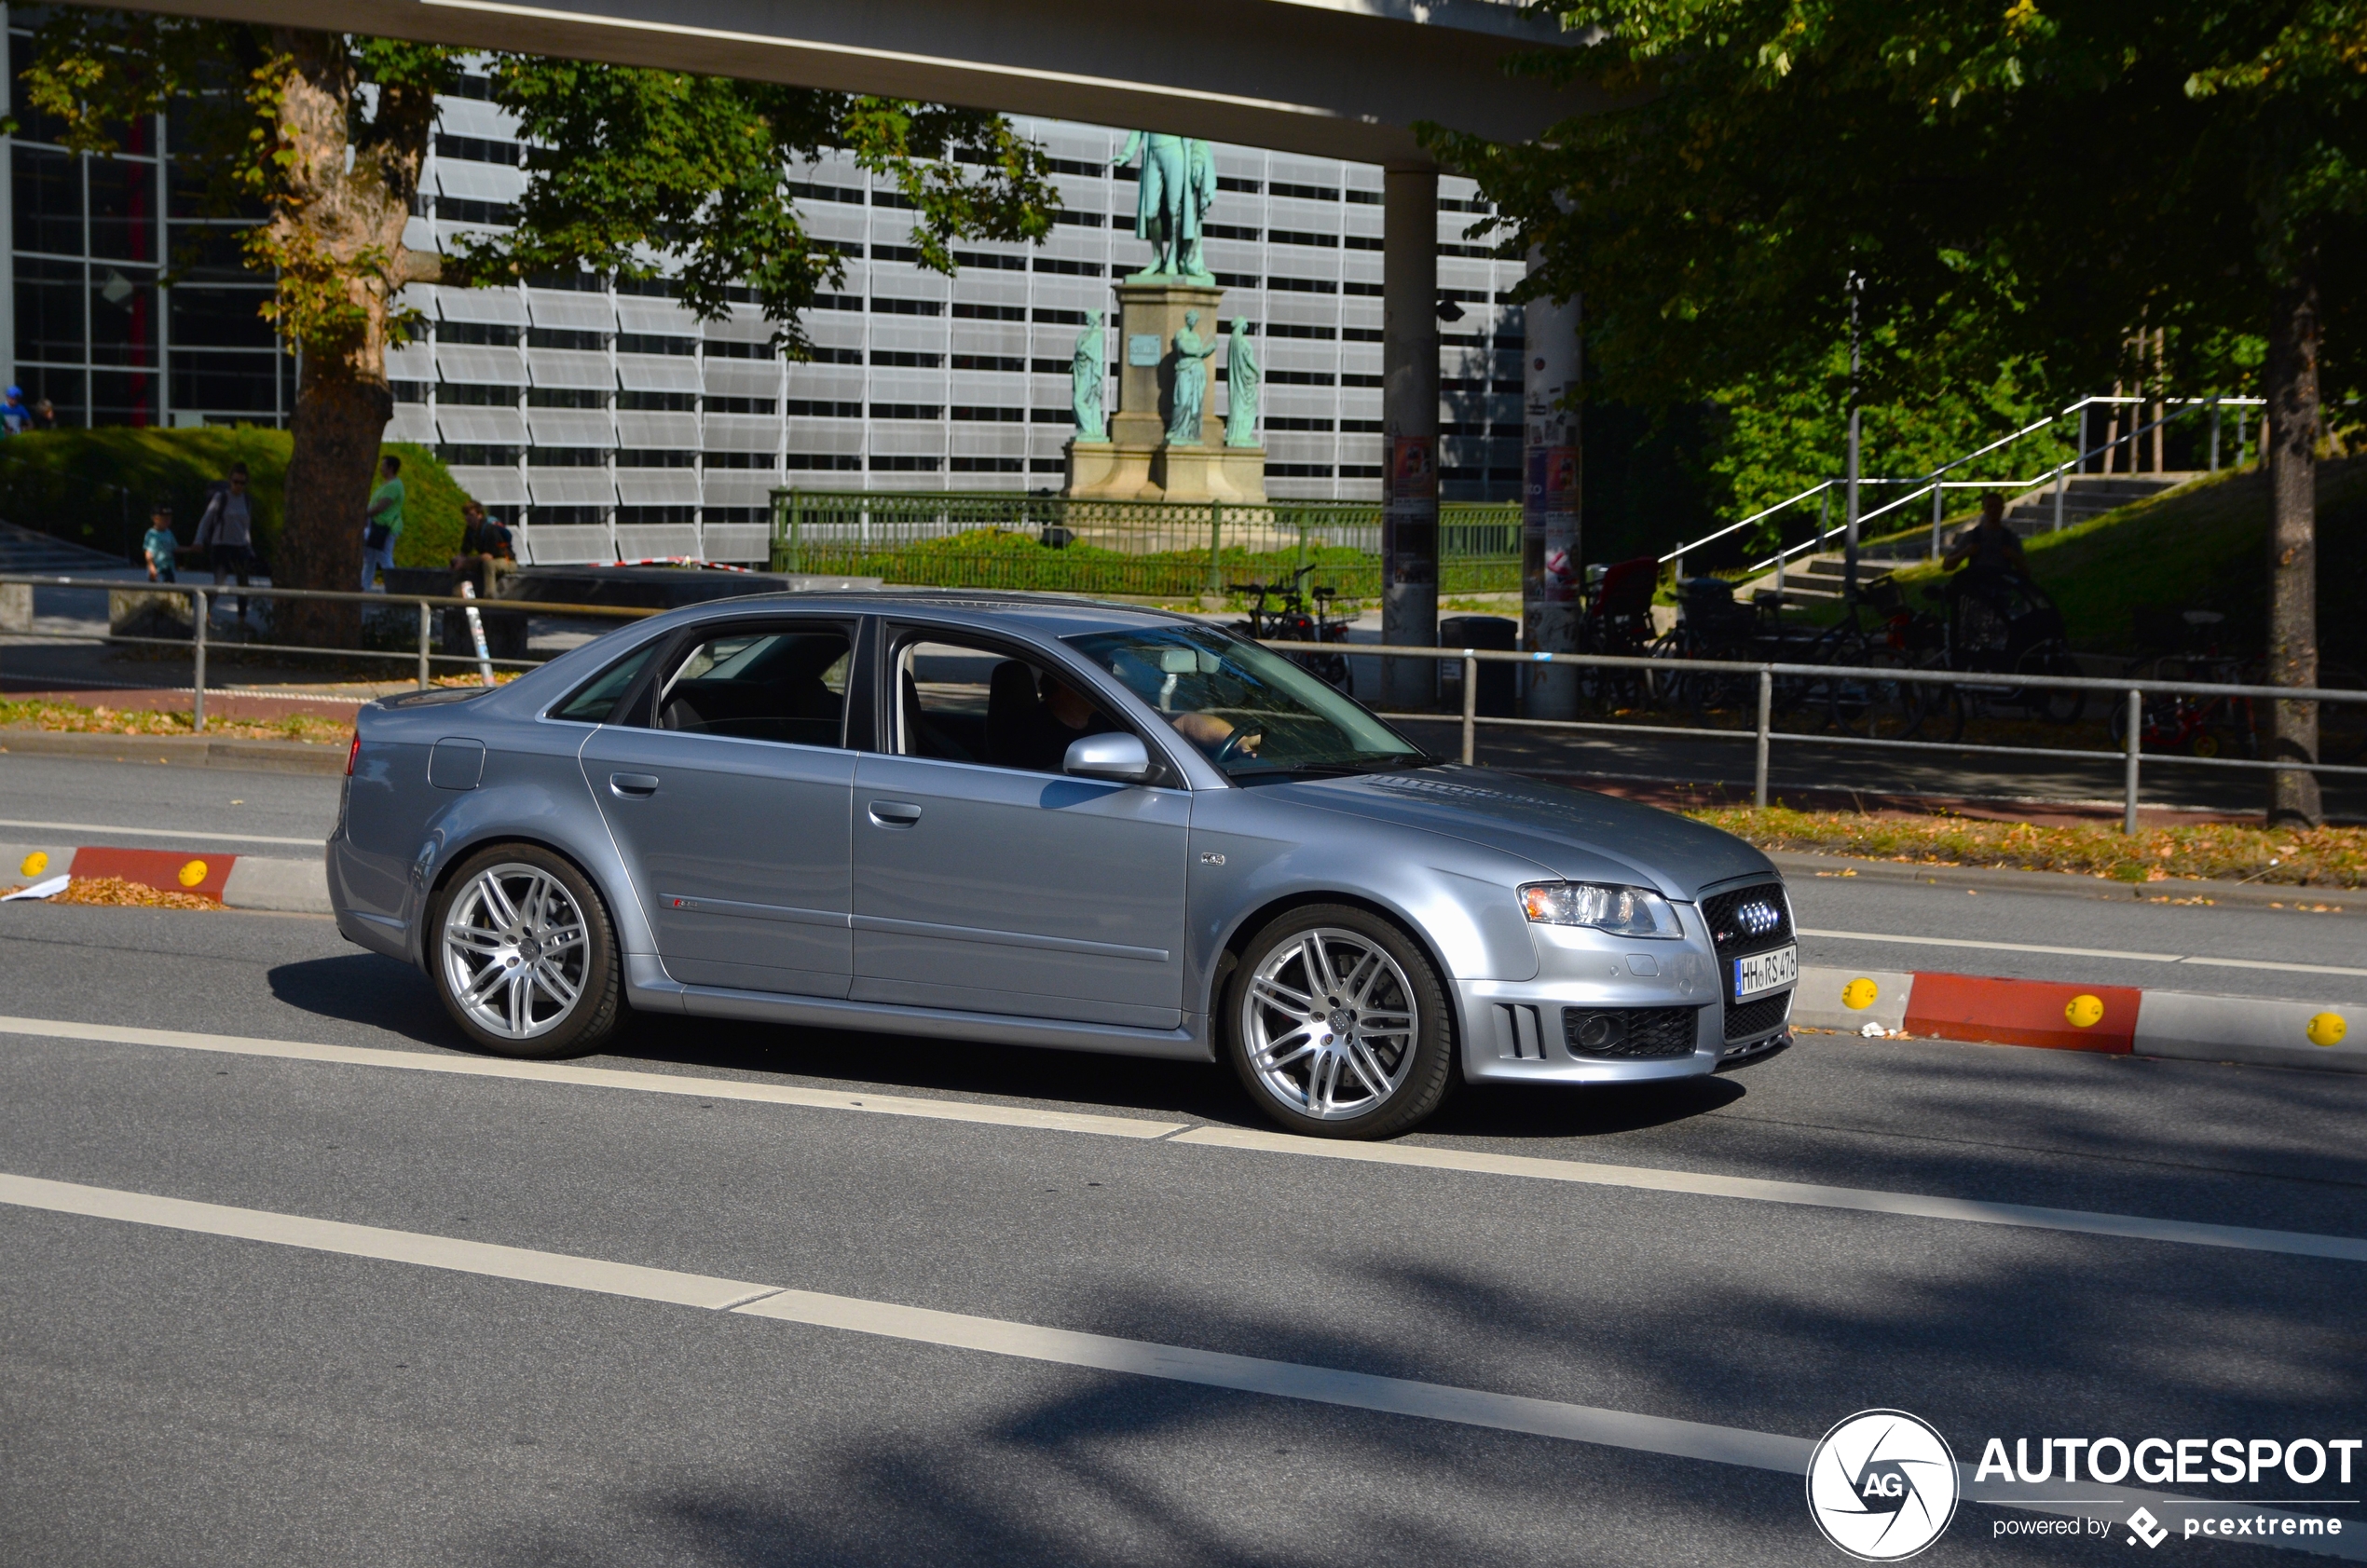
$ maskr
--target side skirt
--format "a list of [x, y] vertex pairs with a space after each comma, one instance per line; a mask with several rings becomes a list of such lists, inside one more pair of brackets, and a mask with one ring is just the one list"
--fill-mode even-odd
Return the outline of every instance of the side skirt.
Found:
[[1214, 1062], [1206, 1016], [1187, 1014], [1183, 1029], [1162, 1030], [686, 985], [671, 980], [654, 955], [625, 955], [627, 999], [639, 1010], [794, 1026], [853, 1029], [990, 1043], [1050, 1048], [1203, 1063]]

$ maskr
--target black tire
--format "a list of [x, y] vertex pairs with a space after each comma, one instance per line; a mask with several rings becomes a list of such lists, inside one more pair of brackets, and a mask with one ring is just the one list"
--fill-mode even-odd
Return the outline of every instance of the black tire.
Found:
[[[533, 844], [494, 845], [471, 853], [445, 879], [431, 903], [423, 947], [431, 981], [454, 1024], [481, 1050], [521, 1059], [551, 1059], [593, 1052], [613, 1032], [623, 1012], [621, 975], [611, 920], [597, 891], [582, 872], [564, 857]], [[554, 888], [573, 910], [561, 909], [548, 891]], [[523, 1016], [524, 1027], [509, 1027]]]
[[[2088, 693], [2079, 689], [2026, 688], [2023, 694], [2024, 705], [2044, 721], [2058, 724], [2076, 723], [2085, 712]], [[2074, 676], [2081, 673], [2065, 644], [2048, 640], [2025, 650], [2017, 662], [2016, 673], [2027, 675]]]
[[[1448, 994], [1422, 947], [1393, 922], [1354, 906], [1307, 905], [1284, 912], [1252, 937], [1225, 989], [1218, 1021], [1227, 1056], [1250, 1098], [1265, 1114], [1291, 1132], [1322, 1138], [1368, 1139], [1390, 1137], [1415, 1125], [1437, 1110], [1455, 1081], [1455, 1034]], [[1384, 954], [1395, 969], [1377, 968], [1358, 991], [1345, 985], [1329, 994], [1291, 982], [1312, 973], [1305, 951], [1312, 939], [1324, 961], [1362, 950]], [[1401, 1016], [1400, 1000], [1410, 1005], [1409, 1029], [1355, 1028]], [[1287, 1009], [1275, 999], [1283, 991], [1313, 999], [1306, 1014]], [[1319, 1092], [1326, 1067], [1334, 1090], [1346, 1084], [1353, 1091], [1347, 1099]], [[1263, 1069], [1257, 1055], [1266, 1047], [1286, 1048]], [[1306, 1035], [1305, 1055], [1293, 1056], [1293, 1038]], [[1276, 1028], [1284, 1023], [1299, 1026], [1277, 1038]], [[1348, 1027], [1340, 1027], [1340, 1013], [1355, 1014]], [[1307, 1060], [1303, 1084], [1294, 1063]], [[1386, 1092], [1374, 1093], [1375, 1071]], [[1276, 1084], [1295, 1086], [1295, 1099]], [[1334, 980], [1355, 980], [1333, 971]]]

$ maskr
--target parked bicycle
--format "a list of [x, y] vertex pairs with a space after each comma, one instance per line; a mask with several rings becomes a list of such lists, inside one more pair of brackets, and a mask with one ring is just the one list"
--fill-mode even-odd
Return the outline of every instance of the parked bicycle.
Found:
[[[1306, 588], [1306, 579], [1315, 568], [1311, 564], [1298, 567], [1286, 584], [1257, 581], [1227, 585], [1227, 592], [1250, 598], [1246, 620], [1227, 629], [1251, 639], [1328, 644], [1347, 644], [1350, 620], [1334, 615], [1337, 591], [1327, 584]], [[1288, 656], [1334, 688], [1347, 692], [1351, 685], [1346, 656], [1335, 653], [1294, 653]], [[1312, 614], [1306, 607], [1312, 600]]]

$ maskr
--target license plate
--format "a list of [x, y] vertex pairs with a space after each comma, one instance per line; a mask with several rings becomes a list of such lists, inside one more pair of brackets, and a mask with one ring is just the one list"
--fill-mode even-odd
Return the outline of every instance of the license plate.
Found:
[[1795, 984], [1798, 977], [1798, 948], [1796, 945], [1734, 960], [1734, 999], [1739, 1002]]

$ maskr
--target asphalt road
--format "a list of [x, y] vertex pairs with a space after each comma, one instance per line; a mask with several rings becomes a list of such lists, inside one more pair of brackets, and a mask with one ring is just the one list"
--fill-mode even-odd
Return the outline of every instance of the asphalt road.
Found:
[[[1828, 1563], [1794, 1474], [1342, 1403], [1343, 1371], [1805, 1439], [1868, 1406], [1914, 1411], [1973, 1461], [1991, 1436], [2357, 1437], [2367, 1373], [2355, 1312], [2367, 1261], [2298, 1254], [2256, 1230], [2367, 1238], [2366, 1078], [1988, 1047], [1816, 1038], [1736, 1074], [1648, 1091], [1463, 1094], [1402, 1150], [1471, 1168], [1361, 1163], [1220, 1139], [1256, 1124], [1230, 1079], [1210, 1068], [645, 1017], [591, 1068], [654, 1074], [660, 1085], [406, 1070], [268, 1043], [385, 1049], [423, 1067], [468, 1068], [421, 975], [343, 944], [325, 920], [16, 905], [0, 908], [1, 1015], [0, 1051], [0, 1561], [78, 1563]], [[1306, 1398], [655, 1301], [648, 1289], [568, 1288], [437, 1261], [481, 1243], [799, 1291], [1287, 1363]], [[2350, 919], [2039, 898], [2001, 915], [1987, 894], [1799, 880], [1800, 916], [2011, 932], [2126, 921], [2151, 945], [2190, 917], [2212, 941], [2337, 941]], [[1997, 1537], [2026, 1511], [1968, 1500], [1928, 1561], [2128, 1561], [2122, 1537]], [[265, 802], [283, 825], [323, 782], [211, 774], [202, 794], [169, 770], [118, 769], [183, 792], [147, 804], [217, 825]], [[2231, 1227], [2219, 1244], [1940, 1216], [1931, 1197]], [[8, 1177], [223, 1206], [204, 1220], [127, 1222], [7, 1198]], [[2166, 1490], [2216, 1499], [2360, 1498], [2361, 1489], [2267, 1477]], [[1734, 1185], [1735, 1179], [1905, 1195], [1886, 1213]], [[333, 1249], [273, 1217], [343, 1221], [403, 1234]], [[139, 1043], [64, 1037], [73, 1023], [195, 1032]], [[1045, 1112], [1089, 1113], [1179, 1136], [1075, 1131]], [[2259, 1546], [2168, 1543], [2185, 1561], [2261, 1561]], [[1625, 1167], [1581, 1180], [1539, 1179], [1520, 1159]], [[2367, 1545], [2367, 1508], [2330, 1505], [2344, 1546]], [[34, 775], [0, 757], [10, 817]]]

